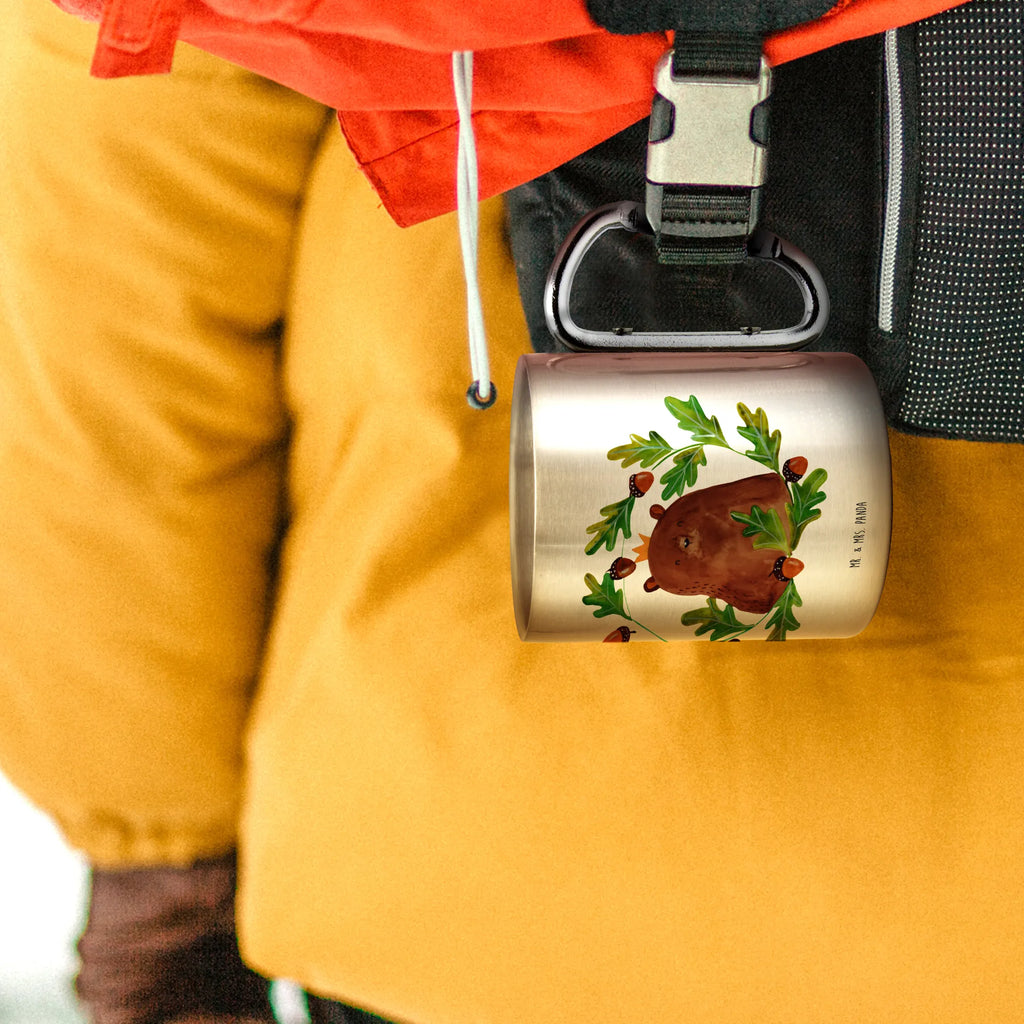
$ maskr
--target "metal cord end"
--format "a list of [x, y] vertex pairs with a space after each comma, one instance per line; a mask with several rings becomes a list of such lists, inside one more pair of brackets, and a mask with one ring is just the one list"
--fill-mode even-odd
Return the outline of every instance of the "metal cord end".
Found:
[[497, 391], [492, 381], [489, 384], [489, 393], [486, 399], [481, 397], [480, 388], [480, 380], [475, 380], [469, 387], [466, 394], [468, 404], [473, 408], [480, 410], [485, 410], [493, 406], [497, 398]]

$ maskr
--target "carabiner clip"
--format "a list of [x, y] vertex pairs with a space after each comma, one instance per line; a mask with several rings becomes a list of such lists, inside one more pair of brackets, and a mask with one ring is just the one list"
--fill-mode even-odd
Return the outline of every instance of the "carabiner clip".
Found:
[[791, 327], [765, 330], [748, 327], [729, 332], [649, 332], [614, 329], [604, 331], [581, 328], [573, 319], [570, 310], [570, 300], [574, 279], [588, 251], [605, 232], [615, 230], [653, 234], [642, 204], [623, 202], [601, 207], [582, 219], [568, 235], [556, 256], [546, 281], [544, 300], [545, 318], [551, 334], [575, 351], [638, 350], [695, 350], [782, 351], [801, 348], [819, 336], [825, 328], [829, 314], [829, 298], [824, 280], [810, 259], [794, 246], [764, 229], [757, 229], [748, 241], [747, 256], [776, 264], [794, 280], [803, 299], [804, 311], [801, 320]]

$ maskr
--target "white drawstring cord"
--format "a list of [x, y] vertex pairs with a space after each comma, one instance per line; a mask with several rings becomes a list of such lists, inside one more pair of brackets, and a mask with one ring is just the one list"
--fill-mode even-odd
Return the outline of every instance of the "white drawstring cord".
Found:
[[477, 156], [472, 121], [472, 95], [473, 51], [453, 52], [453, 81], [459, 121], [457, 169], [457, 203], [459, 230], [466, 287], [470, 363], [473, 381], [467, 392], [468, 404], [479, 409], [489, 408], [496, 400], [496, 390], [490, 379], [489, 357], [478, 275], [479, 195]]

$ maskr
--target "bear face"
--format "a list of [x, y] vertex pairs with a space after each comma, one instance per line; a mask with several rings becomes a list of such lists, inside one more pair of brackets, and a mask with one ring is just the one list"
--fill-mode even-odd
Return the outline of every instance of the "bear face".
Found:
[[755, 549], [750, 538], [743, 535], [744, 525], [731, 517], [732, 512], [748, 514], [755, 504], [766, 512], [774, 509], [788, 529], [789, 520], [786, 505], [790, 498], [785, 482], [777, 473], [766, 473], [726, 483], [689, 491], [665, 509], [655, 504], [650, 512], [657, 521], [649, 540], [647, 552], [651, 575], [645, 585], [646, 591], [661, 589], [677, 595], [705, 595], [723, 600], [740, 610], [761, 614], [768, 612], [783, 593], [788, 581], [779, 570], [780, 552], [774, 549]]

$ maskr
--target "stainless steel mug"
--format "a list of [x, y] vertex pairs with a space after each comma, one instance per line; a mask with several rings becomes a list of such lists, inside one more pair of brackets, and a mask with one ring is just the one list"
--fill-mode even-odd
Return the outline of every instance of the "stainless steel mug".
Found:
[[879, 602], [887, 564], [891, 529], [891, 480], [887, 428], [876, 385], [864, 364], [851, 354], [792, 352], [603, 352], [526, 355], [518, 362], [512, 407], [510, 491], [513, 593], [517, 626], [524, 641], [776, 640], [849, 637], [865, 629]]

